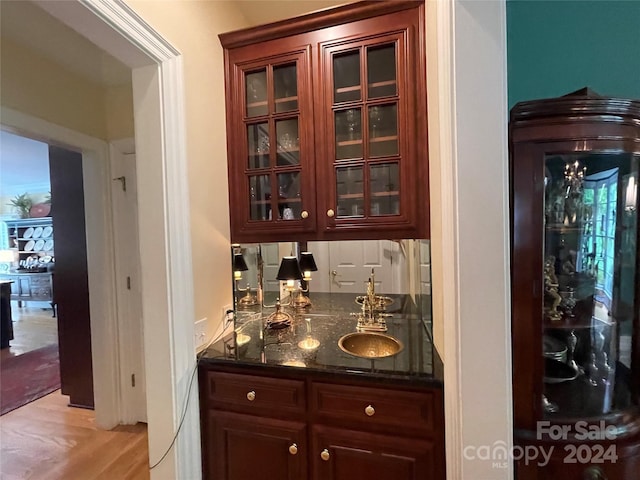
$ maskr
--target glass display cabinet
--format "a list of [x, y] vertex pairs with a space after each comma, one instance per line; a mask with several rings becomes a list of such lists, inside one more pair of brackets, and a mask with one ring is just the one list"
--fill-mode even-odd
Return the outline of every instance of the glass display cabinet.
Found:
[[[332, 107], [335, 132], [334, 139], [337, 218], [389, 215], [398, 215], [400, 210], [399, 201], [399, 168], [400, 158], [398, 128], [398, 97], [396, 63], [396, 43], [389, 43], [332, 54], [333, 103]], [[366, 83], [362, 82], [360, 73], [365, 64], [366, 56]], [[365, 175], [370, 180], [365, 184]], [[344, 103], [347, 108], [340, 108]]]
[[231, 236], [234, 242], [408, 238], [429, 238], [429, 207], [426, 101], [426, 64], [424, 52], [424, 1], [396, 1], [391, 2], [359, 2], [289, 20], [220, 35], [225, 50], [227, 127], [230, 198]]
[[[420, 115], [416, 115], [416, 105], [425, 105], [420, 86], [420, 74], [416, 83], [412, 78], [420, 69], [418, 61], [414, 61], [412, 41], [419, 28], [406, 28], [394, 34], [387, 24], [381, 32], [369, 31], [365, 38], [355, 38], [348, 42], [343, 40], [322, 44], [323, 67], [328, 76], [324, 83], [325, 129], [332, 134], [326, 144], [327, 151], [320, 165], [331, 187], [326, 193], [323, 203], [329, 207], [322, 218], [323, 229], [331, 231], [364, 226], [374, 229], [403, 228], [415, 219], [417, 185], [424, 167], [420, 163], [419, 143], [409, 142], [416, 128], [421, 128]], [[426, 180], [423, 185], [426, 191]]]
[[[247, 162], [249, 190], [249, 220], [265, 221], [302, 219], [302, 215], [300, 146], [298, 97], [297, 92], [297, 62], [275, 65], [268, 69], [263, 67], [257, 71], [245, 72], [244, 78], [245, 92], [247, 143]], [[272, 91], [266, 90], [269, 84]]]
[[[640, 470], [640, 287], [638, 245], [638, 182], [640, 166], [640, 101], [604, 98], [586, 89], [559, 98], [518, 103], [510, 113], [510, 160], [512, 244], [512, 320], [515, 446], [540, 453], [539, 459], [524, 458], [516, 459], [517, 479], [620, 480], [638, 478]], [[551, 452], [549, 461], [542, 463], [542, 452]]]
[[232, 82], [228, 82], [228, 88], [233, 87], [233, 108], [229, 105], [228, 113], [231, 117], [228, 127], [230, 142], [230, 204], [232, 208], [232, 231], [245, 233], [250, 232], [259, 235], [269, 234], [283, 229], [290, 233], [298, 233], [315, 228], [311, 213], [315, 204], [313, 165], [313, 132], [309, 127], [312, 116], [312, 106], [310, 80], [310, 51], [306, 48], [296, 50], [275, 47], [262, 48], [259, 57], [254, 49], [237, 49], [230, 52]]

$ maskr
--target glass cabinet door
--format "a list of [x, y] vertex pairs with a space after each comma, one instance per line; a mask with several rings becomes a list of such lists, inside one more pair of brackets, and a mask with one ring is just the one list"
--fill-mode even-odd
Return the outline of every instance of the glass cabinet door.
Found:
[[225, 50], [228, 159], [231, 236], [234, 243], [322, 239], [327, 240], [405, 238], [429, 238], [430, 212], [426, 83], [425, 32], [424, 4], [420, 2], [372, 2], [368, 5], [348, 6], [325, 18], [321, 15], [288, 25], [293, 28], [258, 28], [220, 35]]
[[587, 418], [616, 413], [629, 408], [632, 402], [631, 387], [632, 382], [631, 365], [634, 316], [638, 315], [637, 280], [638, 182], [640, 156], [624, 153], [572, 153], [548, 155], [545, 159], [544, 196], [543, 286], [544, 290], [543, 327], [544, 382], [542, 403], [544, 418]]
[[404, 44], [400, 36], [386, 37], [329, 49], [325, 58], [331, 74], [330, 94], [333, 138], [332, 159], [333, 166], [332, 185], [332, 198], [335, 203], [335, 221], [368, 222], [401, 215], [403, 208], [401, 190], [407, 154], [401, 149], [404, 132], [400, 131], [399, 120], [404, 110], [405, 93], [401, 87], [401, 69], [398, 65], [398, 57], [403, 54]]
[[308, 215], [305, 210], [305, 193], [312, 198], [315, 192], [303, 192], [303, 179], [314, 172], [304, 172], [305, 158], [301, 153], [306, 141], [301, 117], [311, 114], [305, 110], [305, 103], [301, 96], [301, 77], [306, 65], [302, 55], [289, 55], [279, 58], [277, 62], [245, 69], [241, 73], [244, 95], [244, 113], [242, 122], [246, 131], [245, 138], [246, 158], [244, 169], [248, 210], [248, 224], [265, 225], [301, 224]]

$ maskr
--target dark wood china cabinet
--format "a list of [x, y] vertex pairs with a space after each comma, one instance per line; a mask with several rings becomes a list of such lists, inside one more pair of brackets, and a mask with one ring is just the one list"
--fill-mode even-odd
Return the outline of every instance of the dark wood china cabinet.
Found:
[[512, 322], [515, 447], [550, 454], [548, 461], [523, 457], [516, 460], [517, 480], [563, 479], [568, 480], [628, 480], [640, 478], [640, 262], [638, 252], [638, 182], [640, 166], [640, 101], [602, 97], [585, 88], [563, 97], [518, 103], [511, 111], [510, 128], [511, 227], [512, 245]]
[[318, 239], [425, 238], [429, 231], [425, 48], [423, 2], [400, 1], [396, 2], [362, 2], [285, 21], [221, 35], [220, 39], [225, 49], [227, 128], [232, 242]]

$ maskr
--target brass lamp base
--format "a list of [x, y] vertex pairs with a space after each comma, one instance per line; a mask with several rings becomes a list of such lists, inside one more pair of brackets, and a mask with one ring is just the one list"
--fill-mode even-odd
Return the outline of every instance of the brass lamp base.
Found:
[[292, 317], [291, 315], [281, 310], [281, 306], [279, 300], [276, 303], [276, 311], [267, 317], [267, 328], [272, 329], [278, 329], [285, 328], [291, 325]]
[[258, 304], [257, 297], [257, 296], [253, 294], [249, 291], [247, 291], [246, 295], [239, 300], [238, 301], [238, 306], [241, 308], [246, 308], [254, 306]]
[[304, 309], [312, 306], [312, 302], [310, 300], [307, 296], [303, 294], [299, 294], [296, 299], [293, 303], [293, 307], [297, 310], [302, 310]]

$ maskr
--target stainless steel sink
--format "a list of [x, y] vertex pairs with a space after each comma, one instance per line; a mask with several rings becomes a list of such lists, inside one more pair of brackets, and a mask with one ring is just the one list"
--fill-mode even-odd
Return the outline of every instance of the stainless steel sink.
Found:
[[401, 342], [393, 337], [385, 334], [372, 332], [356, 332], [345, 335], [339, 339], [338, 344], [341, 350], [347, 353], [358, 357], [371, 359], [388, 357], [396, 354], [403, 350], [403, 346]]

